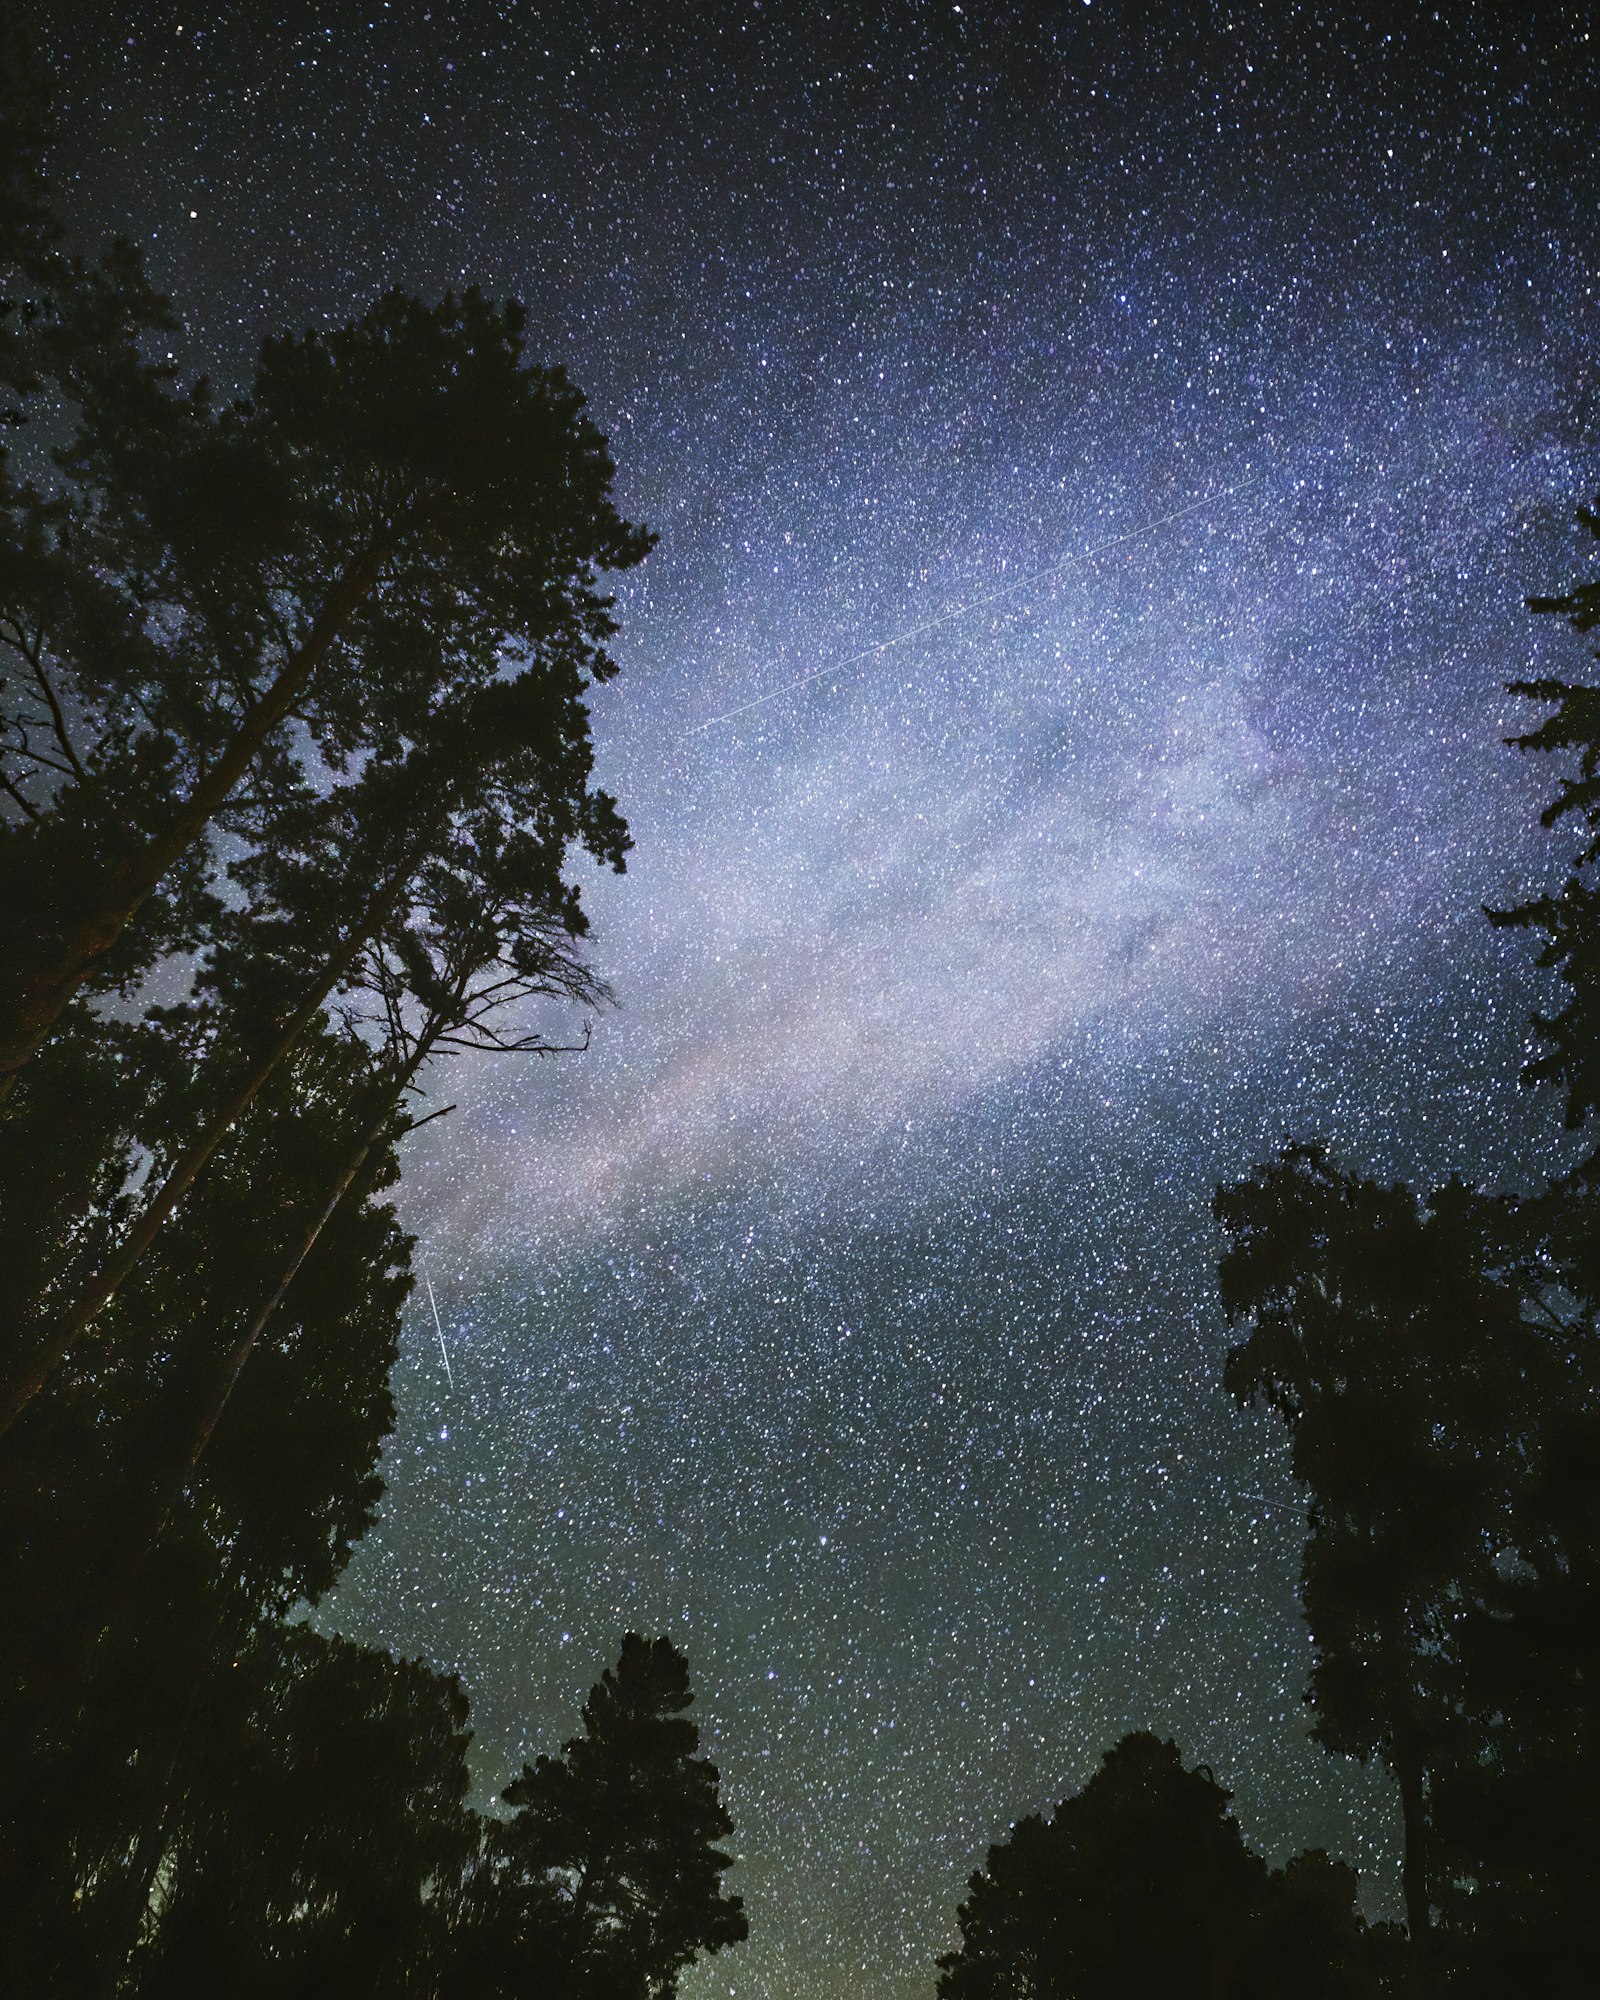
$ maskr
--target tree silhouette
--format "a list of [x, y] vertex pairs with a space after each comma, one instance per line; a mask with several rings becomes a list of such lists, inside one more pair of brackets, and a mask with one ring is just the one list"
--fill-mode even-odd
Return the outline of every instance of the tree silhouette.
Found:
[[403, 1107], [425, 1065], [438, 1055], [467, 1051], [548, 1054], [559, 1048], [528, 1020], [504, 1021], [538, 998], [595, 1005], [605, 991], [573, 954], [565, 927], [525, 908], [520, 890], [522, 843], [480, 827], [479, 840], [430, 865], [398, 935], [376, 939], [362, 984], [381, 1002], [379, 1053], [351, 1095], [357, 1109], [343, 1133], [342, 1144], [319, 1177], [308, 1171], [301, 1182], [309, 1200], [288, 1237], [277, 1268], [242, 1323], [191, 1424], [160, 1515], [162, 1521], [192, 1476], [247, 1365], [324, 1231], [361, 1187], [372, 1157], [439, 1112], [414, 1117]]
[[170, 1815], [158, 1876], [158, 1917], [133, 1962], [140, 1995], [312, 1992], [380, 1996], [432, 1993], [442, 1939], [435, 1903], [440, 1887], [460, 1872], [475, 1832], [466, 1810], [466, 1702], [457, 1683], [424, 1667], [294, 1627], [260, 1627], [211, 1694], [212, 1707]]
[[[1533, 1084], [1554, 1084], [1564, 1095], [1567, 1128], [1581, 1131], [1600, 1105], [1600, 889], [1595, 868], [1600, 861], [1600, 686], [1553, 677], [1512, 683], [1509, 691], [1550, 706], [1550, 712], [1536, 728], [1510, 740], [1519, 750], [1561, 757], [1576, 765], [1559, 776], [1557, 794], [1542, 814], [1541, 823], [1549, 828], [1575, 817], [1584, 834], [1564, 885], [1511, 909], [1488, 913], [1496, 925], [1533, 931], [1543, 936], [1538, 965], [1555, 971], [1567, 994], [1555, 1015], [1534, 1017], [1545, 1051], [1527, 1066], [1524, 1079]], [[1528, 600], [1533, 611], [1564, 616], [1580, 634], [1600, 626], [1600, 580], [1590, 579], [1564, 593]], [[1600, 541], [1600, 511], [1579, 509], [1579, 519], [1592, 537]], [[1595, 1179], [1600, 1156], [1591, 1152], [1581, 1171]]]
[[1592, 1948], [1589, 1916], [1600, 1893], [1600, 1710], [1595, 1691], [1595, 1662], [1600, 1659], [1600, 1344], [1596, 1341], [1594, 1263], [1600, 1238], [1594, 1191], [1585, 1176], [1516, 1205], [1509, 1268], [1518, 1272], [1542, 1359], [1511, 1470], [1509, 1529], [1478, 1597], [1466, 1606], [1460, 1623], [1458, 1705], [1464, 1728], [1464, 1753], [1439, 1772], [1437, 1813], [1444, 1915], [1459, 1942], [1457, 1984], [1477, 1995], [1525, 1987], [1554, 1992], [1582, 1989]]
[[71, 1930], [75, 1897], [88, 1925], [119, 1875], [91, 1857], [116, 1854], [154, 1810], [173, 1730], [213, 1659], [256, 1623], [329, 1588], [371, 1520], [382, 1488], [375, 1463], [395, 1415], [389, 1389], [409, 1248], [382, 1196], [395, 1171], [391, 1153], [324, 1237], [211, 1442], [202, 1467], [174, 1489], [173, 1469], [183, 1464], [191, 1412], [209, 1393], [240, 1313], [250, 1311], [292, 1225], [304, 1174], [316, 1171], [319, 1150], [340, 1145], [349, 1051], [331, 1036], [302, 1052], [295, 1117], [268, 1101], [173, 1234], [170, 1261], [150, 1265], [117, 1299], [111, 1340], [84, 1350], [33, 1405], [0, 1454], [0, 1770], [0, 1898], [52, 1909]]
[[[19, 915], [0, 965], [0, 1076], [28, 1061], [78, 987], [96, 978], [148, 897], [189, 860], [214, 821], [256, 838], [286, 777], [297, 725], [332, 771], [397, 759], [459, 695], [501, 679], [510, 663], [581, 685], [613, 671], [602, 647], [613, 629], [595, 572], [639, 561], [650, 539], [618, 517], [608, 498], [613, 466], [566, 377], [523, 361], [521, 307], [495, 308], [472, 291], [432, 308], [393, 293], [354, 326], [266, 344], [252, 397], [224, 412], [141, 377], [137, 395], [89, 396], [78, 440], [62, 461], [76, 494], [71, 548], [84, 515], [95, 524], [95, 580], [114, 592], [135, 653], [108, 678], [72, 626], [56, 622], [51, 591], [25, 567], [0, 610], [0, 628], [39, 684], [33, 700], [52, 716], [77, 706], [99, 719], [99, 740], [88, 752], [58, 744], [49, 782], [0, 855]], [[37, 495], [29, 517], [45, 563], [57, 561], [66, 531]], [[40, 773], [20, 747], [19, 797]]]
[[1190, 1992], [1224, 2000], [1273, 2000], [1279, 1995], [1343, 1996], [1373, 1991], [1363, 1928], [1353, 1909], [1354, 1877], [1319, 1855], [1304, 1857], [1276, 1876], [1247, 1848], [1228, 1810], [1230, 1796], [1205, 1769], [1186, 1770], [1175, 1745], [1138, 1732], [1119, 1741], [1082, 1792], [1059, 1806], [1050, 1820], [1034, 1815], [1016, 1824], [1008, 1841], [993, 1848], [959, 1913], [963, 1945], [940, 1960], [940, 2000], [1140, 2000]]
[[1525, 1435], [1540, 1355], [1515, 1286], [1491, 1269], [1484, 1241], [1490, 1205], [1455, 1185], [1421, 1203], [1403, 1186], [1386, 1187], [1337, 1172], [1318, 1146], [1292, 1145], [1245, 1181], [1218, 1193], [1214, 1210], [1230, 1241], [1219, 1272], [1224, 1309], [1249, 1336], [1227, 1356], [1226, 1382], [1240, 1403], [1264, 1402], [1291, 1430], [1295, 1473], [1311, 1489], [1300, 1593], [1316, 1651], [1311, 1688], [1317, 1737], [1329, 1750], [1385, 1761], [1399, 1782], [1406, 1838], [1403, 1874], [1408, 1924], [1415, 1939], [1429, 1927], [1434, 1885], [1429, 1855], [1429, 1772], [1447, 1750], [1456, 1721], [1451, 1688], [1463, 1611], [1488, 1585], [1493, 1555], [1509, 1538], [1508, 1471]]
[[[1291, 1429], [1294, 1469], [1310, 1490], [1300, 1593], [1314, 1646], [1315, 1735], [1329, 1750], [1385, 1761], [1399, 1782], [1406, 1834], [1403, 1880], [1410, 1933], [1420, 1939], [1438, 1906], [1458, 1938], [1492, 1917], [1497, 1895], [1485, 1845], [1469, 1831], [1472, 1798], [1500, 1797], [1543, 1726], [1585, 1704], [1580, 1671], [1568, 1667], [1560, 1702], [1554, 1658], [1540, 1663], [1539, 1619], [1554, 1619], [1581, 1650], [1580, 1578], [1593, 1570], [1576, 1441], [1595, 1439], [1593, 1306], [1584, 1302], [1595, 1259], [1593, 1203], [1580, 1188], [1534, 1198], [1486, 1197], [1455, 1183], [1426, 1197], [1337, 1172], [1319, 1147], [1295, 1145], [1215, 1201], [1230, 1244], [1220, 1267], [1224, 1308], [1249, 1336], [1228, 1355], [1227, 1384], [1240, 1402], [1263, 1401]], [[1562, 1722], [1554, 1731], [1574, 1750], [1581, 1734]], [[1549, 1785], [1557, 1760], [1544, 1757], [1537, 1784]], [[1526, 1867], [1502, 1847], [1499, 1869]], [[1502, 1836], [1511, 1821], [1489, 1814]]]
[[1269, 1876], [1264, 1903], [1251, 1928], [1240, 1992], [1254, 2000], [1301, 2000], [1301, 1996], [1315, 1996], [1315, 2000], [1362, 2000], [1362, 1996], [1402, 1992], [1405, 1988], [1404, 1940], [1394, 1925], [1368, 1926], [1357, 1913], [1357, 1879], [1353, 1870], [1317, 1849], [1297, 1856]]
[[[1532, 1257], [1556, 1269], [1560, 1283], [1531, 1288], [1560, 1363], [1546, 1389], [1518, 1517], [1514, 1552], [1466, 1633], [1473, 1717], [1486, 1744], [1484, 1755], [1450, 1774], [1447, 1785], [1457, 1879], [1471, 1893], [1452, 1896], [1455, 1920], [1472, 1938], [1472, 1989], [1488, 1994], [1523, 1985], [1549, 1991], [1577, 1990], [1588, 1976], [1590, 1914], [1600, 1893], [1600, 1715], [1595, 1665], [1600, 1655], [1600, 1359], [1595, 1322], [1600, 1306], [1600, 1232], [1593, 1203], [1600, 1180], [1600, 1151], [1591, 1146], [1576, 1168], [1527, 1209]], [[1492, 922], [1539, 936], [1538, 965], [1555, 973], [1564, 995], [1554, 1014], [1534, 1016], [1543, 1050], [1524, 1070], [1524, 1081], [1560, 1091], [1568, 1130], [1589, 1131], [1600, 1100], [1600, 688], [1592, 681], [1552, 677], [1511, 683], [1511, 690], [1549, 708], [1539, 726], [1511, 740], [1517, 748], [1561, 760], [1556, 794], [1540, 817], [1547, 828], [1575, 822], [1580, 837], [1564, 883], [1509, 910], [1490, 912]], [[1592, 576], [1557, 594], [1529, 599], [1532, 611], [1564, 617], [1580, 635], [1600, 627], [1600, 579]], [[1600, 540], [1599, 507], [1577, 512], [1591, 539]]]
[[150, 357], [177, 319], [124, 246], [91, 263], [67, 250], [39, 165], [49, 133], [38, 76], [10, 25], [0, 26], [0, 1548], [0, 1892], [8, 1985], [38, 1995], [240, 1993], [671, 1995], [683, 1966], [746, 1935], [741, 1905], [720, 1892], [728, 1819], [689, 1720], [687, 1667], [667, 1641], [629, 1640], [585, 1708], [586, 1735], [511, 1787], [509, 1819], [467, 1810], [465, 1700], [448, 1677], [319, 1635], [291, 1615], [325, 1594], [374, 1516], [410, 1246], [385, 1199], [430, 1066], [459, 1053], [546, 1053], [571, 1041], [550, 1009], [593, 1009], [607, 994], [580, 949], [588, 924], [565, 867], [576, 849], [619, 871], [630, 842], [614, 801], [594, 784], [587, 694], [614, 672], [602, 572], [638, 562], [652, 539], [615, 512], [610, 456], [564, 373], [526, 360], [523, 309], [466, 292], [430, 306], [394, 292], [349, 327], [267, 342], [249, 395], [228, 405]]
[[[0, 304], [13, 385], [63, 397], [79, 426], [43, 486], [11, 480], [10, 554], [0, 550], [0, 645], [18, 665], [0, 685], [0, 756], [14, 809], [0, 831], [0, 1090], [14, 1100], [17, 1076], [54, 1023], [83, 1033], [89, 1017], [62, 1011], [77, 988], [124, 993], [175, 943], [197, 949], [198, 984], [181, 1039], [204, 1071], [162, 1102], [157, 1141], [118, 1130], [102, 1157], [62, 1161], [57, 1213], [93, 1216], [98, 1227], [63, 1259], [37, 1231], [8, 1275], [0, 1431], [26, 1407], [166, 1228], [233, 1127], [341, 992], [370, 981], [371, 961], [453, 853], [498, 857], [501, 931], [585, 928], [562, 864], [574, 843], [620, 869], [628, 836], [611, 798], [594, 788], [585, 691], [614, 672], [604, 646], [614, 627], [596, 573], [639, 560], [650, 542], [610, 505], [610, 459], [565, 376], [524, 361], [520, 307], [493, 308], [472, 292], [431, 309], [393, 294], [353, 327], [266, 345], [253, 396], [223, 411], [139, 359], [138, 336], [155, 312], [127, 258], [95, 274], [62, 257], [35, 165], [37, 137], [21, 118], [0, 241], [15, 287]], [[226, 871], [250, 901], [245, 913], [218, 896], [208, 828], [226, 830], [235, 851]], [[96, 1201], [121, 1158], [144, 1192]], [[145, 1034], [139, 1055], [165, 1060], [158, 1035]], [[142, 1026], [170, 1028], [175, 1015], [147, 1009]], [[106, 599], [92, 617], [78, 603], [85, 590]], [[95, 312], [50, 302], [95, 297]]]
[[607, 1669], [583, 1706], [584, 1735], [567, 1743], [561, 1758], [539, 1757], [502, 1795], [516, 1811], [498, 1839], [498, 1865], [485, 1889], [483, 1907], [497, 1909], [501, 1923], [523, 1929], [545, 1955], [559, 1937], [561, 1956], [575, 1970], [577, 1993], [621, 1999], [675, 1994], [678, 1975], [701, 1950], [716, 1952], [749, 1934], [740, 1898], [721, 1894], [721, 1877], [732, 1861], [714, 1845], [733, 1830], [719, 1798], [716, 1767], [697, 1755], [699, 1731], [683, 1712], [692, 1702], [686, 1662], [665, 1637], [652, 1642], [628, 1633], [616, 1669]]

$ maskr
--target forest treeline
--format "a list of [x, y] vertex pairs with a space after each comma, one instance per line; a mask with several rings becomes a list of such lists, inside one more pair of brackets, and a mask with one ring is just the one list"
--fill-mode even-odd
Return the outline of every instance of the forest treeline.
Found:
[[[1191, 1993], [1236, 2000], [1579, 1994], [1593, 1987], [1593, 1914], [1600, 1896], [1600, 1143], [1600, 685], [1556, 678], [1509, 684], [1545, 713], [1514, 747], [1554, 757], [1561, 769], [1543, 824], [1577, 831], [1561, 886], [1486, 920], [1531, 933], [1560, 1004], [1534, 1020], [1538, 1052], [1523, 1080], [1554, 1095], [1570, 1139], [1551, 1137], [1545, 1180], [1516, 1194], [1458, 1179], [1426, 1190], [1372, 1179], [1301, 1139], [1215, 1195], [1221, 1306], [1240, 1339], [1225, 1356], [1226, 1390], [1282, 1423], [1307, 1500], [1299, 1593], [1313, 1648], [1308, 1700], [1313, 1737], [1329, 1754], [1380, 1765], [1394, 1778], [1402, 1827], [1402, 1924], [1364, 1921], [1353, 1871], [1314, 1851], [1273, 1872], [1247, 1850], [1210, 1771], [1185, 1768], [1176, 1746], [1136, 1733], [1113, 1748], [1083, 1792], [994, 1846], [959, 1912], [961, 1947], [941, 1959], [941, 2000], [1092, 2000]], [[1529, 605], [1586, 633], [1600, 625], [1600, 577]], [[1579, 511], [1583, 526], [1600, 541], [1600, 512]]]
[[[37, 72], [14, 41], [0, 48], [0, 1849], [2, 1979], [17, 1995], [344, 1994], [646, 2000], [746, 1933], [716, 1770], [700, 1755], [686, 1662], [667, 1640], [626, 1634], [561, 1754], [537, 1758], [484, 1813], [469, 1805], [467, 1704], [454, 1677], [322, 1634], [299, 1614], [328, 1593], [375, 1514], [411, 1247], [391, 1206], [408, 1132], [445, 1109], [427, 1094], [445, 1060], [579, 1048], [607, 989], [588, 958], [574, 859], [622, 869], [629, 838], [616, 802], [594, 783], [588, 696], [614, 673], [608, 577], [644, 559], [652, 538], [615, 510], [610, 455], [567, 377], [528, 359], [522, 310], [467, 291], [431, 305], [394, 293], [348, 325], [269, 339], [245, 394], [225, 397], [170, 359], [178, 317], [124, 245], [93, 255], [66, 240], [43, 172], [52, 135]], [[1316, 1853], [1274, 1870], [1246, 1848], [1215, 1778], [1148, 1734], [1125, 1738], [1078, 1797], [1015, 1826], [974, 1879], [937, 1981], [944, 2000], [1203, 1993], [1218, 1999], [1580, 1991], [1600, 1866], [1594, 1676], [1600, 1651], [1600, 1436], [1595, 1345], [1599, 1147], [1527, 1193], [1382, 1184], [1305, 1141], [1217, 1195], [1229, 1391], [1283, 1423], [1308, 1497], [1301, 1594], [1313, 1644], [1312, 1723], [1327, 1753], [1385, 1766], [1402, 1805], [1404, 1923], [1367, 1924], [1350, 1870]], [[1582, 1133], [1600, 1103], [1600, 690], [1552, 680], [1520, 687], [1546, 714], [1522, 743], [1563, 767], [1548, 819], [1581, 829], [1568, 880], [1494, 921], [1531, 931], [1562, 995], [1531, 1073]], [[1600, 583], [1541, 603], [1585, 632], [1600, 621]]]
[[88, 257], [65, 241], [42, 171], [50, 132], [36, 72], [13, 40], [0, 63], [0, 1125], [0, 1986], [19, 1995], [669, 1995], [683, 1966], [744, 1936], [716, 1770], [699, 1754], [686, 1663], [669, 1642], [630, 1634], [584, 1706], [580, 1734], [512, 1779], [491, 1813], [469, 1807], [467, 1702], [453, 1677], [318, 1633], [294, 1614], [330, 1589], [374, 1515], [411, 1248], [389, 1205], [406, 1133], [440, 1110], [423, 1094], [441, 1059], [578, 1047], [606, 989], [587, 962], [573, 855], [621, 869], [629, 838], [614, 801], [595, 785], [586, 696], [613, 673], [607, 575], [640, 561], [651, 538], [615, 510], [609, 454], [567, 378], [527, 359], [521, 310], [467, 292], [430, 306], [392, 294], [349, 326], [267, 341], [246, 395], [183, 379], [166, 352], [178, 320], [125, 246]]

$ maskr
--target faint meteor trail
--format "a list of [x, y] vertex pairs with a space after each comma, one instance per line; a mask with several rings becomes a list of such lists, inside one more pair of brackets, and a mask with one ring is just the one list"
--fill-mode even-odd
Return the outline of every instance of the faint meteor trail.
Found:
[[431, 1283], [425, 1271], [422, 1273], [434, 1320], [441, 1354], [450, 1388], [453, 1392], [453, 1376], [442, 1331], [442, 1327]]
[[922, 623], [838, 661], [813, 670], [688, 729], [685, 734], [691, 736], [709, 730], [759, 706], [775, 701], [826, 675], [840, 673], [1032, 585], [1060, 576], [1112, 549], [1137, 540], [1205, 508], [1247, 492], [1265, 477], [1259, 474], [1232, 487], [1202, 497], [1162, 517], [1153, 520], [940, 613]]

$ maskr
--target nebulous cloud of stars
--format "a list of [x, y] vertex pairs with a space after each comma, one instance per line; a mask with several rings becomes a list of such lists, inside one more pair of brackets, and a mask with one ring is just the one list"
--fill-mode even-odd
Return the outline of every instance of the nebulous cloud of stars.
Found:
[[403, 1197], [454, 1366], [447, 1383], [425, 1299], [415, 1300], [384, 1514], [324, 1618], [465, 1675], [487, 1775], [559, 1740], [623, 1628], [668, 1629], [688, 1651], [733, 1815], [753, 1941], [684, 1983], [744, 2000], [926, 1995], [967, 1874], [1010, 1821], [1075, 1789], [1125, 1728], [1154, 1726], [1215, 1769], [1265, 1852], [1325, 1844], [1369, 1871], [1372, 1908], [1394, 1897], [1395, 1820], [1383, 1785], [1307, 1743], [1294, 1582], [1301, 1508], [1273, 1431], [1224, 1403], [1208, 1196], [1289, 1132], [1323, 1135], [1369, 1171], [1517, 1175], [1549, 1140], [1547, 1107], [1509, 1101], [1537, 994], [1523, 949], [1481, 919], [1556, 866], [1535, 817], [1549, 778], [1502, 747], [1521, 714], [1504, 681], [1581, 658], [1522, 608], [1582, 560], [1569, 520], [1596, 481], [1593, 47], [1578, 9], [1485, 33], [1468, 10], [927, 6], [415, 6], [31, 8], [61, 86], [73, 217], [138, 241], [212, 373], [242, 375], [263, 332], [353, 314], [390, 284], [430, 294], [468, 282], [529, 302], [535, 351], [569, 366], [614, 446], [624, 503], [662, 542], [620, 593], [622, 677], [593, 701], [603, 769], [638, 839], [627, 877], [588, 886], [597, 962], [620, 996], [581, 1060], [460, 1067], [437, 1084], [460, 1108], [417, 1140]]

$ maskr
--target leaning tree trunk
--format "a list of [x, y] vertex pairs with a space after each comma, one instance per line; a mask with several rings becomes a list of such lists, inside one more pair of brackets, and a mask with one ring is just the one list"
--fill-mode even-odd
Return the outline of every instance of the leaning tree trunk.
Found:
[[353, 1148], [320, 1209], [294, 1238], [272, 1289], [241, 1332], [196, 1419], [180, 1471], [169, 1493], [164, 1496], [156, 1536], [162, 1533], [184, 1490], [192, 1481], [222, 1415], [257, 1344], [281, 1306], [290, 1286], [358, 1179], [378, 1143], [396, 1100], [391, 1099]]
[[350, 620], [375, 587], [395, 536], [390, 532], [353, 561], [335, 583], [305, 637], [256, 706], [252, 707], [220, 756], [201, 776], [162, 831], [111, 870], [91, 907], [73, 919], [47, 961], [0, 1003], [0, 1091], [4, 1091], [43, 1043], [63, 1010], [106, 958], [147, 897], [204, 832], [331, 653]]
[[159, 1493], [151, 1523], [127, 1552], [127, 1573], [136, 1573], [166, 1529], [192, 1480], [248, 1361], [316, 1244], [359, 1180], [408, 1087], [429, 1056], [443, 1024], [431, 1024], [418, 1039], [402, 1066], [392, 1074], [367, 1120], [357, 1132], [321, 1202], [290, 1241], [272, 1287], [243, 1328], [195, 1414], [182, 1454]]
[[182, 1798], [177, 1777], [203, 1701], [210, 1690], [208, 1671], [218, 1652], [217, 1642], [229, 1614], [227, 1592], [235, 1563], [231, 1555], [219, 1581], [219, 1607], [191, 1681], [183, 1716], [172, 1737], [150, 1804], [125, 1867], [125, 1878], [118, 1886], [121, 1938], [112, 1930], [113, 1943], [104, 1949], [100, 1973], [99, 2000], [114, 2000], [124, 1985], [147, 1918], [157, 1874], [169, 1848], [172, 1821]]
[[426, 841], [414, 841], [386, 883], [369, 901], [361, 919], [322, 968], [318, 982], [217, 1107], [198, 1136], [176, 1159], [159, 1189], [141, 1211], [123, 1239], [62, 1314], [51, 1319], [44, 1336], [21, 1370], [0, 1382], [0, 1438], [38, 1394], [149, 1249], [227, 1135], [293, 1051], [331, 993], [378, 930], [413, 871]]
[[1403, 1824], [1402, 1884], [1409, 1936], [1416, 1945], [1426, 1937], [1431, 1927], [1431, 1906], [1428, 1883], [1426, 1791], [1426, 1764], [1414, 1722], [1407, 1715], [1396, 1722], [1392, 1752], [1393, 1766], [1400, 1788]]
[[[358, 1181], [403, 1094], [431, 1050], [433, 1035], [416, 1045], [400, 1070], [394, 1073], [350, 1145], [322, 1201], [288, 1245], [269, 1294], [260, 1302], [202, 1395], [185, 1438], [150, 1498], [127, 1524], [51, 1667], [47, 1679], [57, 1688], [80, 1680], [98, 1641], [124, 1610], [194, 1477], [247, 1362], [322, 1233]], [[46, 1694], [43, 1675], [23, 1695], [37, 1704]]]

